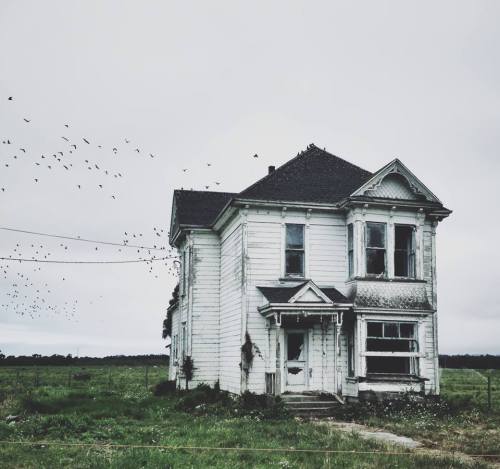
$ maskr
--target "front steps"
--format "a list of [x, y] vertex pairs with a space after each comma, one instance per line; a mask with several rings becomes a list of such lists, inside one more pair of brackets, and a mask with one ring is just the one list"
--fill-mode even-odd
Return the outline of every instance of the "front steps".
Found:
[[331, 394], [307, 393], [286, 393], [281, 395], [286, 408], [292, 415], [305, 418], [318, 418], [327, 417], [332, 415], [332, 411], [336, 406], [345, 404], [337, 395]]

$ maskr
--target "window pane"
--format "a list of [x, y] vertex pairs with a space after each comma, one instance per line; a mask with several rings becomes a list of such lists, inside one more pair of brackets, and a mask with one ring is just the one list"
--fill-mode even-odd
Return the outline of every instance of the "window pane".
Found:
[[348, 228], [348, 250], [352, 250], [353, 246], [353, 225], [351, 224], [349, 224], [347, 228]]
[[414, 230], [412, 226], [395, 226], [395, 249], [409, 250], [408, 251], [412, 249], [412, 244]]
[[349, 277], [352, 277], [354, 273], [354, 268], [353, 255], [353, 251], [349, 251], [348, 254], [348, 269]]
[[296, 361], [304, 360], [304, 333], [289, 333], [287, 336], [287, 359], [290, 360], [298, 360]]
[[375, 249], [367, 249], [366, 254], [367, 274], [383, 274], [385, 271], [385, 250]]
[[303, 225], [291, 224], [286, 224], [286, 247], [292, 249], [303, 249], [304, 245], [304, 234]]
[[366, 357], [367, 373], [377, 373], [400, 374], [410, 374], [411, 370], [410, 365], [410, 357]]
[[400, 337], [415, 338], [415, 325], [413, 324], [405, 323], [401, 323], [400, 326]]
[[367, 243], [367, 247], [374, 247], [385, 248], [385, 224], [381, 223], [366, 223]]
[[382, 330], [382, 323], [378, 322], [368, 322], [367, 325], [367, 335], [370, 337], [383, 337]]
[[304, 253], [300, 251], [286, 251], [286, 275], [298, 275], [303, 276], [303, 265]]
[[367, 351], [380, 352], [412, 352], [416, 351], [415, 348], [414, 341], [409, 339], [392, 339], [367, 339]]
[[395, 276], [402, 277], [409, 277], [409, 259], [408, 255], [406, 251], [395, 251], [394, 256], [394, 272]]
[[384, 323], [384, 337], [391, 337], [395, 338], [399, 337], [399, 332], [398, 323]]

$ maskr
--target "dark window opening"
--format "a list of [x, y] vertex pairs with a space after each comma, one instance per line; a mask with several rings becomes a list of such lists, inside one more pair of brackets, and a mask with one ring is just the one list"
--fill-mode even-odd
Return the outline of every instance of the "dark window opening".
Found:
[[292, 361], [299, 361], [304, 360], [304, 333], [287, 333], [287, 360]]
[[304, 277], [304, 225], [294, 224], [287, 224], [286, 229], [285, 272], [286, 276], [297, 276]]
[[349, 224], [347, 228], [348, 232], [348, 242], [347, 240], [348, 248], [348, 270], [349, 278], [351, 278], [354, 274], [354, 260], [353, 253], [354, 253], [353, 246], [353, 224]]
[[347, 359], [348, 357], [348, 376], [353, 378], [354, 374], [354, 340], [353, 336], [354, 332], [348, 334], [347, 338], [348, 354]]
[[381, 223], [366, 223], [366, 273], [370, 275], [381, 275], [385, 274], [386, 268], [386, 232], [385, 224]]
[[401, 374], [413, 374], [410, 364], [411, 360], [410, 357], [387, 357], [371, 356], [367, 358], [367, 373]]
[[395, 225], [395, 240], [394, 263], [394, 275], [398, 277], [404, 277], [415, 278], [415, 230], [413, 226]]

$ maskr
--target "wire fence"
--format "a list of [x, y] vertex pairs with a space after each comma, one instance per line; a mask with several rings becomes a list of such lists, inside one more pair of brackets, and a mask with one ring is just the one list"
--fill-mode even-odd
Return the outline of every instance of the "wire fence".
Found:
[[18, 393], [41, 387], [48, 386], [58, 388], [67, 388], [81, 390], [90, 390], [94, 391], [111, 390], [119, 392], [124, 392], [153, 386], [161, 381], [166, 380], [168, 375], [166, 366], [155, 365], [135, 366], [112, 365], [108, 366], [28, 366], [21, 367], [15, 366], [0, 367], [0, 391], [7, 393]]
[[453, 369], [447, 369], [445, 368], [440, 370], [441, 380], [441, 395], [451, 402], [469, 402], [479, 407], [500, 411], [500, 370]]

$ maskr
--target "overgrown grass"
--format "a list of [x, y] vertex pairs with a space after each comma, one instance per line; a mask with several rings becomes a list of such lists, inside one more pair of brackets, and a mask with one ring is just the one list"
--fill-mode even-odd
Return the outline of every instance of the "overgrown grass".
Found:
[[[362, 440], [354, 434], [344, 434], [333, 429], [291, 419], [262, 419], [260, 415], [247, 414], [243, 416], [208, 411], [199, 415], [181, 410], [183, 395], [171, 394], [158, 398], [143, 385], [131, 381], [129, 386], [112, 389], [102, 386], [89, 386], [85, 389], [46, 385], [14, 393], [4, 391], [0, 400], [0, 440], [36, 443], [31, 446], [0, 443], [0, 467], [73, 468], [197, 467], [237, 468], [250, 467], [312, 468], [333, 467], [353, 468], [372, 467], [390, 468], [403, 467], [432, 468], [437, 466], [452, 467], [485, 467], [481, 461], [470, 465], [448, 456], [441, 458], [423, 454], [376, 454], [389, 448], [379, 443]], [[104, 446], [58, 446], [49, 443], [70, 443], [140, 445], [165, 445], [173, 447], [254, 448], [258, 451], [143, 448], [112, 448]], [[275, 448], [327, 450], [346, 451], [330, 455], [320, 452], [273, 452], [262, 450]], [[7, 415], [15, 415], [18, 421], [6, 423]], [[352, 451], [374, 451], [374, 454], [359, 454]], [[247, 403], [252, 410], [259, 403]]]

